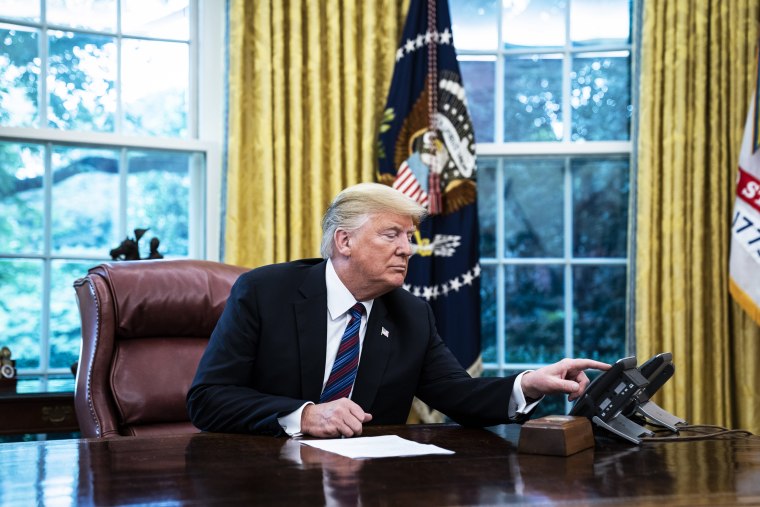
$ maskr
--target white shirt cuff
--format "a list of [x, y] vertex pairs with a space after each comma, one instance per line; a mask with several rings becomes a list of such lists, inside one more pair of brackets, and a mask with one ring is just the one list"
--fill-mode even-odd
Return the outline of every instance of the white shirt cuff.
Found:
[[523, 415], [529, 413], [543, 398], [543, 396], [537, 400], [528, 404], [525, 398], [521, 385], [521, 380], [524, 374], [533, 370], [526, 370], [517, 376], [514, 382], [512, 394], [508, 406], [508, 418], [513, 419], [519, 414]]
[[307, 405], [314, 404], [313, 402], [304, 403], [300, 408], [282, 417], [278, 418], [278, 422], [284, 431], [291, 437], [298, 437], [302, 435], [301, 430], [301, 418], [303, 410]]

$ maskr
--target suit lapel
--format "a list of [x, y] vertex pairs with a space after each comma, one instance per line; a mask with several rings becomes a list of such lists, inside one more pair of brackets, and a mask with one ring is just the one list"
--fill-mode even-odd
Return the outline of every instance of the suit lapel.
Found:
[[327, 299], [325, 279], [325, 269], [326, 263], [322, 262], [312, 268], [300, 290], [303, 299], [296, 301], [294, 305], [298, 335], [301, 375], [301, 389], [303, 398], [311, 401], [318, 402], [321, 392], [324, 376], [326, 349], [327, 319]]
[[395, 329], [392, 323], [388, 320], [386, 307], [381, 297], [374, 301], [363, 343], [359, 367], [351, 399], [361, 406], [365, 410], [370, 410], [378, 390], [389, 359], [392, 341], [395, 337]]

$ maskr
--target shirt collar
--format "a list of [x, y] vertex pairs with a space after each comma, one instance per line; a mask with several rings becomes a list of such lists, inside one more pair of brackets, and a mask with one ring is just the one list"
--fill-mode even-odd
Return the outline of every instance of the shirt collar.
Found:
[[[345, 314], [356, 302], [355, 298], [345, 286], [338, 276], [330, 259], [328, 259], [325, 272], [327, 296], [327, 304], [329, 316], [332, 320], [336, 320]], [[361, 301], [365, 308], [367, 317], [368, 317], [373, 305], [374, 300]]]

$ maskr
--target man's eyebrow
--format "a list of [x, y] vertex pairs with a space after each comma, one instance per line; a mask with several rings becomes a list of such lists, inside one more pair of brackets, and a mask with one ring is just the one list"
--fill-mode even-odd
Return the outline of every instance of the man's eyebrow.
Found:
[[389, 231], [409, 233], [412, 233], [416, 231], [416, 227], [414, 226], [408, 228], [401, 226], [393, 225], [389, 225], [391, 226], [383, 227], [380, 229], [382, 232]]

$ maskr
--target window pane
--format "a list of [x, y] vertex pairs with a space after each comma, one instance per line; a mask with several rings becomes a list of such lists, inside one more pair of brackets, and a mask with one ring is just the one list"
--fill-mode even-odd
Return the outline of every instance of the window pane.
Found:
[[25, 21], [35, 22], [39, 22], [40, 18], [40, 5], [39, 1], [21, 0], [0, 0], [0, 12], [4, 18], [13, 18]]
[[567, 0], [503, 0], [504, 9], [503, 13], [502, 30], [504, 48], [559, 47], [564, 46], [566, 37], [565, 22], [565, 16], [567, 5]]
[[595, 44], [622, 44], [630, 42], [630, 15], [631, 9], [630, 0], [572, 0], [570, 11], [570, 24], [571, 38], [574, 45], [579, 46], [585, 46]]
[[506, 352], [507, 362], [554, 362], [564, 357], [564, 339], [563, 284], [562, 267], [556, 266], [540, 265], [536, 266], [507, 266], [505, 270], [505, 299]]
[[498, 40], [497, 24], [499, 4], [499, 0], [460, 0], [450, 3], [451, 10], [452, 30], [456, 49], [475, 50], [497, 50]]
[[576, 357], [587, 357], [612, 363], [624, 355], [625, 351], [626, 266], [575, 266], [573, 270], [574, 319], [574, 349]]
[[629, 164], [627, 159], [610, 159], [590, 158], [572, 160], [573, 188], [573, 254], [578, 257], [612, 257], [625, 258], [627, 254], [628, 210], [629, 188]]
[[629, 129], [633, 108], [631, 103], [630, 82], [630, 56], [629, 51], [579, 54], [573, 61], [573, 70], [570, 75], [571, 83], [571, 98], [573, 124], [571, 137], [573, 141], [584, 140], [596, 141], [603, 140], [626, 140], [630, 138]]
[[0, 243], [0, 253], [42, 253], [44, 227], [43, 223], [44, 203], [43, 180], [44, 174], [43, 151], [41, 146], [33, 144], [12, 143], [0, 142], [0, 235], [3, 239]]
[[496, 257], [496, 243], [497, 239], [496, 235], [497, 203], [496, 172], [497, 160], [491, 159], [478, 159], [478, 174], [477, 178], [478, 194], [478, 208], [480, 239], [480, 253], [481, 257]]
[[560, 257], [563, 253], [563, 163], [562, 159], [552, 160], [524, 159], [507, 159], [504, 168], [504, 188], [503, 192], [505, 205], [505, 257]]
[[497, 346], [496, 342], [497, 328], [496, 284], [497, 280], [496, 267], [492, 265], [481, 265], [481, 286], [480, 290], [481, 298], [481, 337], [482, 359], [485, 362], [497, 362]]
[[0, 327], [3, 331], [2, 338], [2, 344], [9, 347], [16, 362], [16, 368], [40, 368], [40, 347], [42, 304], [42, 262], [37, 260], [8, 260], [2, 259], [0, 263]]
[[53, 249], [56, 253], [78, 256], [97, 256], [106, 257], [117, 238], [119, 193], [118, 152], [110, 150], [64, 147], [58, 146], [53, 149], [52, 162], [53, 178], [52, 205], [54, 212], [52, 216], [52, 239]]
[[122, 0], [122, 32], [131, 35], [145, 35], [154, 37], [187, 40], [189, 36], [189, 12], [188, 0]]
[[[72, 283], [134, 233], [136, 227], [151, 228], [140, 246], [144, 257], [150, 256], [150, 239], [160, 237], [157, 253], [176, 258], [189, 256], [191, 240], [202, 249], [205, 189], [190, 187], [205, 182], [204, 151], [183, 153], [160, 147], [149, 138], [181, 137], [187, 140], [198, 131], [195, 108], [198, 102], [195, 63], [189, 48], [199, 43], [189, 21], [198, 17], [197, 0], [0, 0], [0, 129], [9, 130], [0, 142], [0, 345], [10, 345], [20, 370], [19, 392], [73, 390], [74, 377], [68, 370], [78, 358], [81, 330]], [[80, 132], [79, 138], [61, 141], [50, 129]], [[102, 133], [119, 134], [112, 141], [89, 139]], [[20, 138], [10, 130], [18, 128], [29, 131]], [[122, 142], [125, 134], [133, 136], [131, 142]], [[210, 28], [215, 40], [217, 28]]]
[[116, 32], [116, 0], [47, 0], [47, 19], [50, 24], [60, 25], [72, 28], [82, 28], [101, 31]]
[[110, 132], [114, 131], [114, 113], [116, 106], [115, 78], [116, 74], [116, 48], [113, 38], [109, 37], [53, 31], [49, 38], [49, 74], [47, 82], [49, 90], [48, 127], [69, 130], [81, 130]]
[[563, 395], [553, 395], [551, 396], [546, 396], [537, 407], [535, 411], [531, 414], [531, 418], [538, 418], [552, 415], [565, 414], [567, 410], [565, 401], [567, 397]]
[[150, 228], [143, 241], [138, 241], [141, 259], [150, 256], [150, 242], [156, 237], [160, 243], [159, 253], [168, 256], [187, 256], [189, 246], [189, 209], [190, 165], [194, 156], [184, 153], [148, 152], [130, 152], [128, 156], [129, 172], [127, 183], [128, 189], [128, 227], [130, 231], [136, 228]]
[[53, 259], [51, 273], [50, 322], [50, 368], [69, 368], [78, 360], [81, 334], [81, 324], [73, 284], [75, 280], [87, 274], [87, 269], [93, 266], [94, 262], [68, 262]]
[[495, 57], [485, 57], [486, 59], [476, 60], [472, 57], [459, 57], [460, 69], [464, 86], [466, 92], [468, 108], [472, 119], [475, 134], [476, 142], [494, 142], [495, 81]]
[[187, 137], [187, 124], [189, 69], [189, 48], [187, 44], [148, 41], [125, 39], [123, 43], [123, 86], [122, 95], [125, 113], [124, 126], [125, 133], [159, 136]]
[[562, 113], [561, 109], [562, 97], [562, 55], [531, 55], [505, 58], [505, 90], [504, 137], [505, 141], [552, 141], [561, 140], [563, 136]]
[[[75, 378], [73, 374], [70, 376], [65, 376], [61, 377], [51, 376], [48, 380], [46, 392], [69, 392], [74, 391], [75, 385]], [[77, 438], [77, 433], [72, 437]]]
[[18, 379], [16, 390], [19, 393], [35, 393], [45, 391], [43, 387], [43, 379], [39, 377], [23, 377]]
[[[75, 378], [73, 374], [69, 376], [48, 376], [47, 383], [43, 377], [31, 376], [25, 376], [18, 379], [16, 390], [19, 393], [59, 392], [70, 392], [74, 390], [75, 384]], [[69, 438], [77, 438], [79, 434], [73, 433]], [[51, 439], [51, 433], [47, 433], [46, 439]]]
[[0, 125], [15, 127], [30, 127], [37, 126], [38, 118], [38, 84], [40, 73], [38, 41], [38, 31], [8, 25], [0, 24], [0, 70]]

